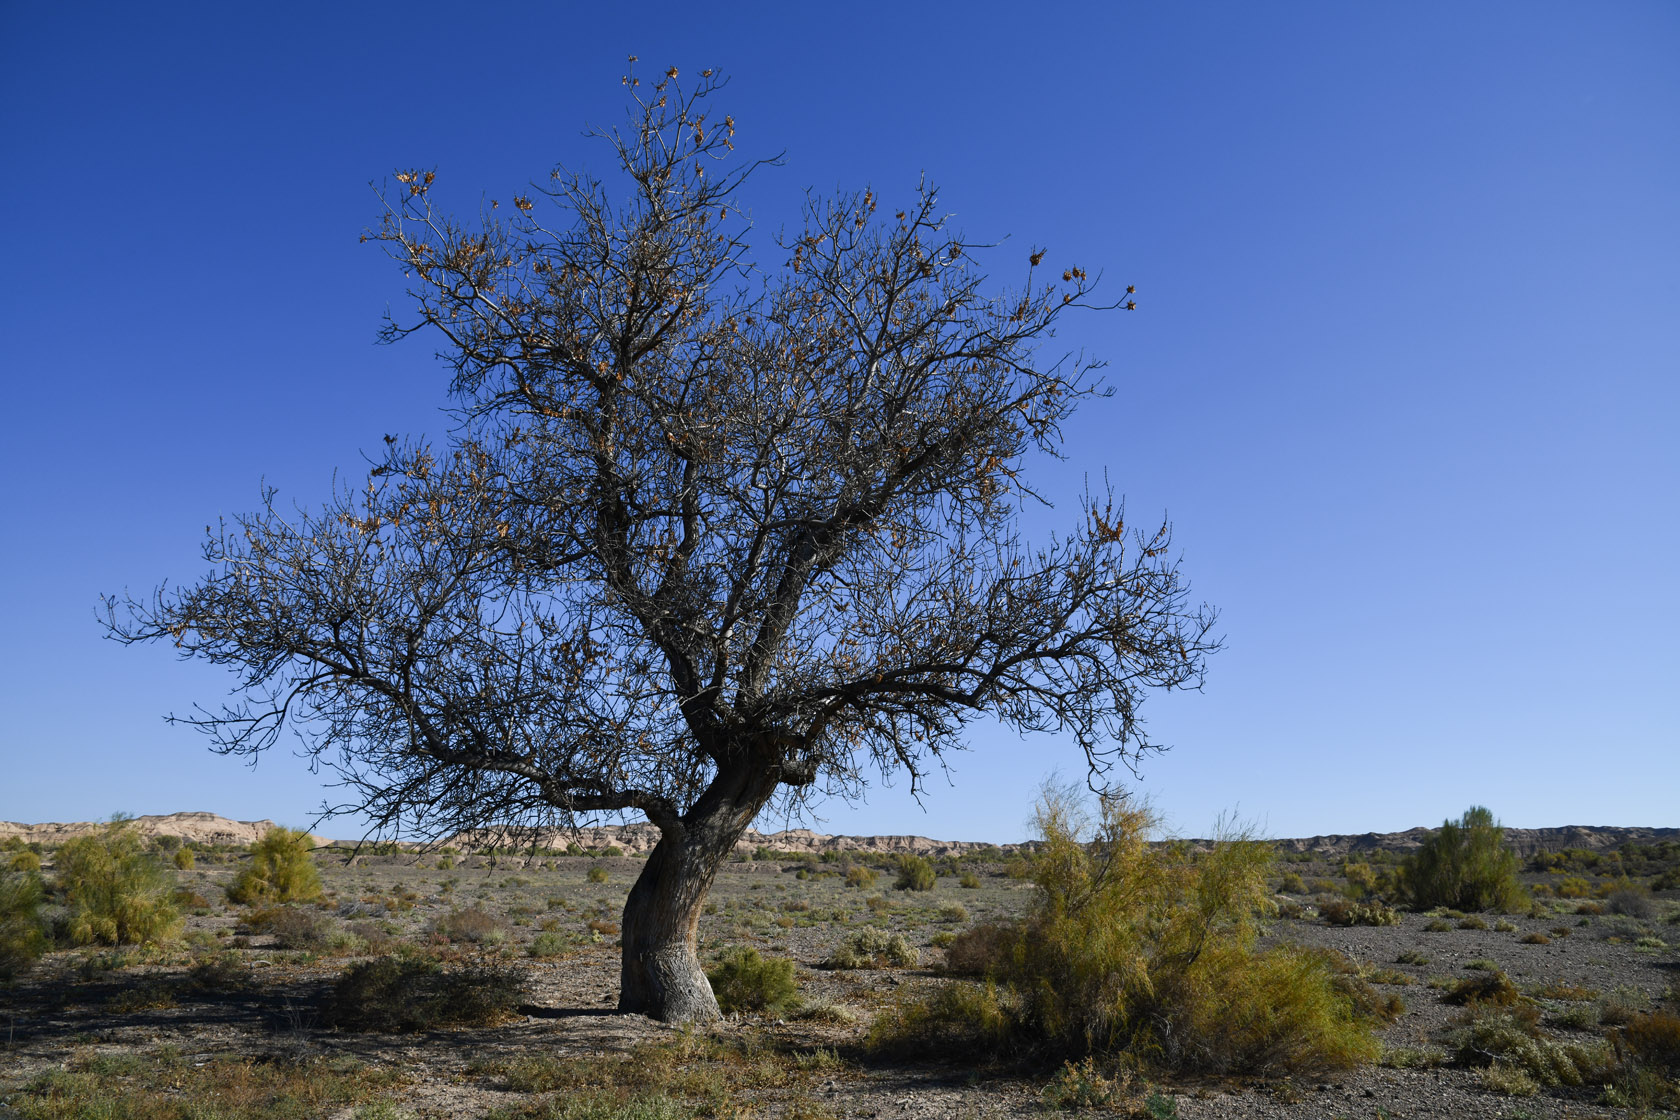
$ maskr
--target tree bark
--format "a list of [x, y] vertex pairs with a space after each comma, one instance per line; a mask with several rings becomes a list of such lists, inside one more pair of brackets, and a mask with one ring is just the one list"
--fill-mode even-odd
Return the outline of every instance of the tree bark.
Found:
[[667, 1022], [711, 1021], [722, 1015], [697, 955], [697, 927], [704, 901], [718, 870], [776, 787], [776, 779], [768, 775], [721, 775], [675, 827], [666, 827], [627, 898], [623, 912], [620, 1012], [641, 1014]]

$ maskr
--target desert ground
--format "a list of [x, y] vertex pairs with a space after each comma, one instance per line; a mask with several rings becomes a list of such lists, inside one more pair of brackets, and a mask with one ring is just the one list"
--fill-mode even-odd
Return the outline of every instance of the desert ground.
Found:
[[[268, 911], [229, 902], [226, 889], [248, 855], [253, 829], [212, 839], [163, 839], [164, 850], [191, 849], [192, 867], [174, 872], [184, 920], [177, 938], [155, 948], [88, 946], [50, 951], [0, 988], [0, 1114], [33, 1117], [209, 1116], [674, 1118], [695, 1116], [940, 1118], [1041, 1115], [1056, 1107], [1057, 1064], [942, 1057], [911, 1059], [864, 1045], [873, 1017], [908, 993], [945, 982], [942, 947], [966, 927], [1022, 915], [1034, 896], [1019, 851], [982, 845], [917, 844], [938, 873], [931, 890], [894, 890], [896, 853], [802, 839], [799, 847], [744, 850], [720, 872], [699, 931], [704, 961], [740, 945], [795, 962], [799, 1006], [764, 1014], [738, 1013], [709, 1028], [679, 1028], [616, 1012], [619, 912], [642, 858], [598, 832], [570, 849], [518, 853], [323, 847], [313, 854], [326, 890], [319, 902]], [[1680, 980], [1680, 894], [1661, 859], [1627, 867], [1621, 851], [1679, 853], [1669, 833], [1578, 830], [1571, 853], [1547, 866], [1542, 841], [1527, 837], [1523, 877], [1538, 895], [1526, 913], [1471, 915], [1403, 912], [1395, 925], [1331, 925], [1322, 915], [1366, 870], [1393, 864], [1416, 837], [1281, 842], [1273, 876], [1279, 912], [1265, 922], [1264, 940], [1335, 948], [1373, 989], [1405, 1006], [1381, 1031], [1382, 1059], [1356, 1070], [1310, 1077], [1133, 1074], [1098, 1112], [1159, 1118], [1607, 1117], [1666, 1113], [1615, 1106], [1600, 1086], [1562, 1084], [1509, 1092], [1451, 1050], [1453, 985], [1500, 969], [1523, 994], [1544, 1039], [1613, 1039], [1618, 1026], [1673, 999]], [[514, 968], [529, 981], [517, 1003], [493, 1025], [388, 1033], [331, 1028], [322, 1015], [336, 980], [356, 961], [403, 951], [452, 968]], [[831, 968], [844, 942], [866, 928], [903, 936], [918, 958]], [[33, 840], [49, 880], [56, 847]]]

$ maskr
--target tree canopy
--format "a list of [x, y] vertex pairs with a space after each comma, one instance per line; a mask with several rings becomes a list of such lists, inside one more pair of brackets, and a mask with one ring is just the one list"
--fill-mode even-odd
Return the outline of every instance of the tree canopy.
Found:
[[1165, 526], [1137, 533], [1109, 494], [1083, 494], [1064, 534], [1032, 545], [1019, 534], [1021, 504], [1041, 500], [1021, 473], [1030, 452], [1058, 453], [1066, 417], [1103, 390], [1096, 361], [1039, 352], [1066, 313], [1132, 308], [1131, 294], [1104, 300], [1086, 269], [1023, 251], [1017, 288], [992, 284], [979, 264], [999, 254], [961, 238], [925, 181], [901, 209], [870, 191], [805, 202], [802, 227], [754, 254], [739, 188], [759, 164], [733, 157], [735, 122], [712, 107], [723, 81], [710, 70], [685, 87], [674, 69], [647, 87], [631, 76], [629, 123], [600, 133], [616, 158], [614, 181], [561, 166], [539, 187], [465, 225], [433, 209], [434, 171], [401, 171], [368, 238], [386, 247], [410, 280], [413, 313], [386, 322], [388, 340], [421, 333], [438, 341], [461, 422], [444, 447], [392, 438], [363, 486], [337, 493], [319, 513], [264, 506], [209, 533], [204, 579], [142, 599], [110, 600], [112, 634], [125, 641], [159, 640], [240, 673], [238, 695], [221, 709], [187, 717], [226, 752], [259, 753], [290, 729], [347, 784], [342, 810], [366, 812], [380, 829], [438, 836], [461, 828], [565, 824], [586, 813], [639, 812], [665, 837], [637, 888], [660, 894], [658, 927], [687, 924], [689, 1003], [630, 992], [638, 933], [626, 909], [626, 1005], [674, 1018], [716, 1013], [692, 982], [692, 917], [721, 857], [773, 797], [860, 791], [871, 769], [923, 778], [978, 716], [1072, 740], [1097, 773], [1154, 748], [1137, 716], [1145, 692], [1200, 684], [1215, 615], [1190, 601]]

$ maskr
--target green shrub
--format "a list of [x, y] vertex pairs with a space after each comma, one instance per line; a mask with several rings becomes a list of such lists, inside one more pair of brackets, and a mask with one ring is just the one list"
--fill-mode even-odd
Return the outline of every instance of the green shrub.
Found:
[[294, 906], [285, 905], [256, 909], [246, 916], [244, 923], [256, 932], [269, 934], [275, 938], [277, 947], [284, 949], [317, 951], [326, 947], [333, 931], [329, 922], [319, 914]]
[[[1056, 1057], [1128, 1051], [1138, 1060], [1172, 1068], [1256, 1072], [1344, 1067], [1374, 1058], [1379, 1050], [1353, 984], [1331, 955], [1288, 945], [1263, 952], [1256, 949], [1257, 919], [1270, 905], [1271, 848], [1240, 836], [1226, 837], [1205, 852], [1147, 843], [1154, 821], [1146, 810], [1117, 799], [1104, 799], [1096, 822], [1085, 822], [1071, 793], [1048, 790], [1036, 817], [1043, 841], [1031, 865], [1038, 891], [1030, 914], [1007, 933], [976, 934], [969, 968], [990, 974], [986, 989], [956, 982], [928, 996], [916, 996], [878, 1024], [874, 1043], [928, 1045], [904, 1038], [904, 1030], [931, 1030], [964, 1047], [988, 1038]], [[950, 948], [960, 958], [970, 949], [960, 940]], [[1387, 1007], [1391, 1001], [1371, 994], [1372, 1007]]]
[[756, 948], [737, 947], [728, 951], [707, 974], [720, 1009], [726, 1013], [745, 1010], [774, 1012], [796, 1008], [799, 1001], [793, 960], [761, 957]]
[[873, 887], [878, 878], [878, 873], [866, 866], [857, 864], [850, 867], [845, 873], [845, 884], [849, 887], [864, 889]]
[[1443, 1002], [1459, 1005], [1511, 1006], [1524, 1000], [1519, 991], [1504, 972], [1496, 968], [1479, 975], [1455, 981], [1442, 997]]
[[961, 872], [958, 878], [959, 886], [965, 889], [977, 889], [981, 886], [981, 882], [977, 874], [971, 871], [965, 871]]
[[900, 1058], [935, 1054], [998, 1054], [1019, 1044], [1019, 1009], [1007, 1003], [995, 983], [978, 984], [964, 981], [952, 981], [913, 991], [878, 1014], [864, 1040], [867, 1050]]
[[40, 912], [45, 892], [40, 877], [33, 872], [12, 871], [0, 873], [0, 980], [9, 979], [21, 968], [41, 955], [46, 947], [45, 926]]
[[1069, 1111], [1107, 1108], [1127, 1100], [1131, 1076], [1130, 1071], [1122, 1070], [1111, 1076], [1089, 1056], [1078, 1062], [1067, 1061], [1040, 1093], [1046, 1106], [1053, 1110]]
[[1643, 921], [1649, 921], [1656, 917], [1657, 908], [1655, 903], [1648, 893], [1632, 888], [1621, 888], [1610, 893], [1605, 899], [1606, 910], [1611, 914], [1627, 916]]
[[994, 923], [981, 923], [956, 934], [945, 948], [944, 971], [951, 974], [981, 977], [1003, 975], [1013, 956], [1015, 939], [1020, 935], [1017, 926]]
[[1331, 898], [1318, 907], [1320, 915], [1328, 924], [1339, 926], [1386, 926], [1399, 924], [1400, 919], [1399, 912], [1379, 901], [1355, 902], [1345, 898]]
[[593, 864], [588, 870], [586, 875], [587, 881], [593, 884], [602, 884], [608, 881], [609, 875], [606, 868], [598, 864]]
[[26, 850], [14, 852], [8, 862], [8, 869], [13, 872], [32, 873], [39, 873], [41, 866], [41, 861], [39, 855], [32, 851]]
[[540, 958], [565, 955], [570, 946], [570, 941], [558, 932], [547, 931], [538, 934], [532, 941], [527, 949], [530, 956]]
[[823, 967], [834, 969], [862, 969], [888, 967], [913, 967], [919, 963], [920, 953], [902, 933], [890, 933], [870, 926], [853, 932], [830, 957], [823, 962]]
[[1308, 894], [1307, 885], [1299, 873], [1291, 871], [1283, 875], [1278, 884], [1279, 893], [1299, 895]]
[[941, 922], [956, 923], [966, 922], [969, 917], [968, 911], [962, 904], [954, 902], [947, 902], [940, 906], [938, 912], [938, 918]]
[[352, 965], [335, 984], [322, 1010], [324, 1024], [346, 1030], [396, 1033], [455, 1026], [486, 1026], [503, 1020], [526, 996], [527, 980], [518, 970], [490, 967], [446, 971], [434, 962], [402, 957], [385, 957]]
[[1517, 1094], [1534, 1091], [1522, 1088], [1526, 1083], [1549, 1088], [1606, 1083], [1615, 1072], [1615, 1057], [1610, 1045], [1602, 1040], [1578, 1042], [1541, 1038], [1533, 1017], [1486, 1009], [1450, 1035], [1456, 1061], [1463, 1065], [1501, 1070], [1483, 1081], [1498, 1091]]
[[69, 909], [67, 929], [70, 939], [77, 944], [137, 944], [166, 939], [176, 928], [177, 913], [169, 898], [173, 878], [161, 861], [160, 854], [144, 841], [129, 821], [118, 817], [98, 832], [71, 840], [60, 849], [55, 860], [58, 888], [64, 893]]
[[176, 849], [171, 858], [174, 865], [178, 870], [193, 870], [195, 863], [195, 857], [192, 849], [185, 847]]
[[306, 832], [276, 826], [251, 846], [251, 862], [239, 871], [226, 893], [229, 899], [238, 904], [270, 904], [310, 901], [321, 897], [322, 887], [318, 871], [312, 858], [313, 838]]
[[1527, 909], [1529, 902], [1518, 878], [1519, 858], [1503, 844], [1503, 831], [1487, 808], [1472, 805], [1458, 822], [1448, 821], [1400, 864], [1399, 885], [1411, 904], [1419, 910], [1442, 906], [1471, 911], [1495, 910], [1508, 911]]
[[934, 888], [937, 876], [933, 867], [925, 858], [913, 855], [904, 855], [899, 858], [897, 867], [898, 873], [894, 888], [899, 890], [928, 891]]
[[1645, 1064], [1663, 1070], [1670, 1076], [1680, 1077], [1680, 1016], [1663, 1010], [1636, 1016], [1622, 1028], [1620, 1036], [1623, 1043]]
[[481, 908], [476, 906], [450, 912], [435, 919], [432, 925], [433, 931], [453, 942], [465, 942], [479, 944], [495, 944], [507, 940], [507, 931], [503, 923]]

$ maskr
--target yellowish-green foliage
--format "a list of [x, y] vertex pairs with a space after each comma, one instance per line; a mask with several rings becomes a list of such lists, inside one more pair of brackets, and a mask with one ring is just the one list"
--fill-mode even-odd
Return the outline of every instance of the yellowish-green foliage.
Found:
[[195, 863], [194, 852], [189, 848], [183, 847], [176, 850], [172, 857], [175, 867], [180, 870], [192, 870]]
[[800, 1004], [793, 960], [762, 957], [755, 948], [739, 946], [729, 951], [707, 974], [720, 1009], [726, 1013], [743, 1010], [773, 1012], [791, 1010]]
[[32, 1077], [6, 1104], [25, 1120], [182, 1120], [187, 1117], [220, 1120], [273, 1120], [342, 1114], [350, 1104], [369, 1100], [395, 1088], [405, 1078], [388, 1067], [369, 1067], [351, 1058], [305, 1061], [269, 1061], [223, 1056], [206, 1061], [189, 1061], [174, 1047], [163, 1047], [145, 1054], [80, 1056], [67, 1066]]
[[12, 854], [8, 862], [9, 870], [17, 872], [39, 872], [41, 865], [41, 859], [34, 851], [22, 850]]
[[900, 855], [897, 864], [898, 873], [894, 888], [901, 890], [922, 891], [932, 890], [936, 882], [936, 871], [926, 858], [914, 855]]
[[156, 850], [146, 843], [129, 821], [119, 817], [96, 833], [77, 838], [63, 845], [55, 859], [58, 886], [69, 906], [68, 933], [74, 943], [135, 944], [164, 940], [174, 932], [178, 915], [170, 899], [173, 877]]
[[1520, 862], [1516, 854], [1504, 846], [1503, 831], [1487, 808], [1472, 805], [1457, 823], [1449, 820], [1401, 864], [1398, 882], [1414, 908], [1451, 907], [1468, 911], [1496, 910], [1505, 912], [1528, 909], [1529, 900], [1518, 878]]
[[[1006, 936], [994, 937], [990, 1003], [1011, 1025], [1010, 1044], [1065, 1055], [1125, 1051], [1164, 1067], [1258, 1072], [1343, 1067], [1376, 1058], [1378, 1045], [1326, 954], [1290, 947], [1261, 952], [1255, 946], [1258, 919], [1270, 908], [1271, 847], [1240, 834], [1227, 835], [1206, 850], [1148, 844], [1154, 821], [1148, 809], [1121, 799], [1104, 800], [1097, 820], [1086, 818], [1072, 792], [1048, 789], [1035, 819], [1043, 841], [1031, 865], [1038, 892], [1032, 912]], [[952, 1000], [986, 1001], [968, 984], [969, 996], [942, 995], [895, 1012], [877, 1031], [877, 1045], [905, 1045], [904, 1030], [951, 1031]], [[964, 1043], [998, 1035], [993, 1025], [970, 1024]]]
[[45, 948], [46, 940], [40, 910], [44, 894], [43, 885], [38, 875], [31, 871], [0, 872], [0, 979], [10, 978], [19, 968], [38, 957]]
[[322, 892], [320, 877], [312, 857], [313, 839], [307, 832], [277, 826], [252, 845], [251, 863], [242, 868], [227, 890], [229, 900], [242, 904], [266, 904], [307, 901], [319, 898]]

